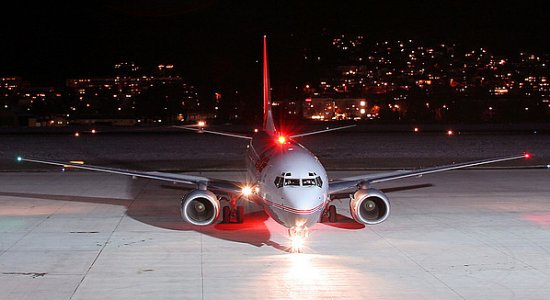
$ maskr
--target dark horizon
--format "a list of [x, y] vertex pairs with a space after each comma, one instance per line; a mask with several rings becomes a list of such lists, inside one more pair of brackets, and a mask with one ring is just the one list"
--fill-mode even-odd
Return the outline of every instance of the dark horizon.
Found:
[[127, 0], [56, 4], [42, 3], [27, 3], [9, 4], [0, 12], [2, 28], [0, 35], [3, 45], [0, 49], [0, 72], [4, 75], [20, 76], [36, 85], [59, 85], [67, 78], [79, 76], [95, 76], [108, 75], [113, 64], [122, 61], [133, 61], [147, 68], [160, 63], [175, 63], [178, 72], [195, 83], [209, 86], [224, 85], [255, 76], [259, 67], [255, 63], [261, 55], [261, 36], [268, 33], [273, 72], [285, 74], [287, 56], [296, 55], [294, 47], [306, 45], [324, 30], [336, 33], [362, 33], [371, 41], [387, 39], [417, 39], [428, 42], [455, 42], [472, 47], [484, 46], [497, 53], [512, 54], [522, 49], [549, 52], [550, 44], [545, 31], [549, 24], [542, 2], [523, 2], [505, 6], [498, 2], [440, 2], [420, 1], [402, 4], [390, 3], [340, 2], [332, 1], [320, 3], [309, 1], [297, 3], [284, 1], [264, 3], [249, 1], [234, 2], [215, 0], [201, 1], [195, 0], [131, 1]]

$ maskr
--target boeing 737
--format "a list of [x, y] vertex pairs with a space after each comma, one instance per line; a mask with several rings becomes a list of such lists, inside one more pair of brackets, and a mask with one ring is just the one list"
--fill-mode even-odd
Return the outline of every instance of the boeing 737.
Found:
[[213, 131], [203, 128], [181, 127], [187, 129], [244, 139], [249, 141], [246, 155], [247, 167], [247, 178], [244, 182], [220, 180], [197, 176], [163, 172], [147, 172], [112, 168], [75, 163], [18, 157], [18, 161], [33, 162], [87, 170], [104, 172], [191, 185], [195, 188], [182, 197], [181, 204], [181, 215], [184, 221], [197, 226], [208, 226], [221, 221], [227, 223], [242, 222], [244, 211], [240, 201], [251, 201], [262, 207], [267, 214], [277, 222], [288, 229], [293, 251], [299, 251], [308, 235], [308, 230], [327, 215], [330, 222], [336, 221], [336, 207], [330, 203], [343, 195], [347, 195], [351, 217], [358, 223], [372, 225], [385, 221], [390, 214], [390, 202], [385, 194], [371, 185], [377, 183], [486, 164], [525, 158], [529, 158], [529, 154], [525, 154], [412, 170], [403, 170], [329, 180], [325, 169], [317, 157], [297, 141], [301, 137], [349, 127], [345, 126], [324, 130], [287, 136], [276, 128], [271, 111], [271, 92], [266, 40], [264, 35], [263, 44], [263, 100], [264, 108], [263, 129], [249, 136], [237, 134]]

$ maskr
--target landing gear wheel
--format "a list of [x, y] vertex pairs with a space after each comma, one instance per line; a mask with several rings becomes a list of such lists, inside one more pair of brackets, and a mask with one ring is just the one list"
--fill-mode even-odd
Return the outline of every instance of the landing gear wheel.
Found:
[[337, 216], [336, 209], [335, 205], [330, 205], [328, 215], [330, 224], [331, 223], [335, 223], [337, 220]]
[[244, 207], [242, 206], [237, 206], [236, 213], [236, 223], [243, 223], [244, 215]]
[[222, 223], [228, 224], [229, 222], [230, 224], [231, 211], [230, 207], [226, 206], [224, 206], [222, 212]]

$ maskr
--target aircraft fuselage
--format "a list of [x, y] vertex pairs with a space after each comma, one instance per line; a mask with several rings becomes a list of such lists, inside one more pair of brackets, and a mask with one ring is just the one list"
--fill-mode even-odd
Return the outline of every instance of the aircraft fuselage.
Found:
[[303, 146], [291, 140], [281, 141], [276, 137], [260, 132], [255, 135], [248, 146], [247, 155], [248, 181], [256, 185], [257, 190], [253, 197], [255, 202], [262, 206], [267, 214], [279, 223], [288, 228], [299, 227], [309, 227], [318, 222], [329, 200], [328, 193], [328, 178], [325, 170], [318, 158]]

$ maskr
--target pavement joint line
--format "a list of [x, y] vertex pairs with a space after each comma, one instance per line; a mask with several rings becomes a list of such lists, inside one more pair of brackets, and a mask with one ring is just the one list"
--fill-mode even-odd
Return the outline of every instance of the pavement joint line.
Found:
[[111, 240], [112, 237], [117, 230], [120, 225], [125, 217], [127, 216], [127, 212], [136, 201], [149, 183], [149, 180], [142, 188], [138, 194], [134, 197], [124, 213], [121, 216], [115, 227], [113, 229], [103, 245], [97, 254], [93, 261], [88, 268], [77, 285], [73, 292], [69, 298], [69, 300], [73, 298], [80, 287], [95, 264], [99, 258], [103, 251], [107, 246]]
[[459, 293], [445, 282], [432, 272], [427, 269], [422, 265], [415, 260], [409, 255], [406, 252], [399, 248], [394, 245], [385, 237], [381, 235], [377, 232], [373, 231], [376, 235], [383, 240], [389, 245], [403, 255], [409, 260], [416, 265], [422, 270], [431, 276], [435, 279], [442, 284], [452, 292], [462, 299], [466, 300], [466, 298]]
[[[6, 253], [11, 249], [35, 230], [54, 215], [68, 203], [64, 203], [53, 212], [47, 216], [40, 222], [37, 224], [31, 229], [26, 232], [21, 238], [16, 241], [9, 247], [0, 253], [0, 257], [1, 256]], [[34, 198], [30, 198], [35, 200], [37, 200]]]

